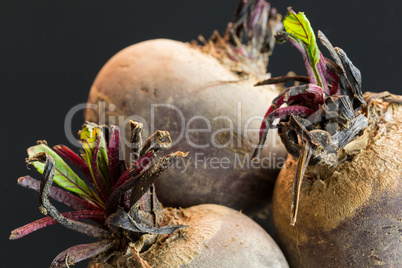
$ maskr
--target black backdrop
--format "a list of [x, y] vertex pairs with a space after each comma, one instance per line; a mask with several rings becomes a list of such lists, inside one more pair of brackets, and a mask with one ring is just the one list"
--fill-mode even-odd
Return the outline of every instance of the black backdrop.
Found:
[[[195, 39], [200, 34], [208, 38], [214, 29], [223, 31], [230, 20], [237, 0], [214, 0], [192, 1], [185, 0], [121, 1], [41, 1], [1, 0], [0, 5], [0, 58], [1, 160], [0, 186], [1, 194], [0, 262], [2, 267], [46, 267], [59, 252], [72, 245], [94, 241], [59, 226], [52, 226], [16, 241], [7, 241], [12, 229], [42, 217], [38, 210], [37, 193], [16, 186], [17, 177], [28, 174], [40, 178], [34, 170], [27, 170], [25, 165], [26, 149], [40, 139], [46, 139], [51, 145], [68, 143], [64, 133], [64, 119], [70, 108], [77, 104], [85, 102], [92, 82], [102, 65], [114, 54], [128, 45], [149, 39], [162, 37], [184, 41]], [[285, 14], [287, 6], [292, 5], [295, 11], [305, 11], [315, 29], [323, 31], [334, 45], [342, 47], [362, 72], [364, 90], [377, 92], [386, 90], [401, 94], [399, 64], [402, 60], [401, 0], [361, 1], [340, 0], [336, 1], [271, 1], [281, 14]], [[289, 44], [276, 47], [268, 69], [274, 76], [286, 74], [290, 69], [304, 75], [301, 57]], [[84, 121], [81, 113], [74, 118], [72, 130], [76, 132]]]

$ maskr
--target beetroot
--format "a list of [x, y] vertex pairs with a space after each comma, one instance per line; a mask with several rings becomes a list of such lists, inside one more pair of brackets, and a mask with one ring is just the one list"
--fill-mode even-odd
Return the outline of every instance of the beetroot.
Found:
[[349, 143], [344, 152], [350, 156], [351, 160], [342, 164], [335, 170], [330, 172], [312, 167], [306, 170], [306, 181], [301, 185], [300, 204], [297, 221], [294, 227], [289, 224], [291, 217], [290, 212], [293, 180], [296, 172], [296, 163], [292, 156], [288, 159], [278, 178], [275, 188], [273, 203], [274, 221], [277, 232], [277, 240], [287, 257], [292, 267], [320, 267], [328, 265], [336, 267], [356, 266], [363, 267], [402, 267], [401, 249], [402, 245], [400, 234], [402, 227], [401, 217], [402, 213], [402, 149], [402, 107], [398, 104], [393, 104], [381, 100], [374, 102], [368, 111], [375, 116], [361, 137]]
[[[106, 263], [96, 262], [92, 264], [92, 268], [123, 267], [239, 267], [289, 267], [282, 253], [270, 236], [258, 225], [249, 218], [243, 214], [223, 206], [210, 204], [211, 205], [200, 205], [184, 209], [166, 209], [164, 213], [168, 214], [173, 224], [189, 226], [169, 235], [161, 235], [145, 234], [136, 242], [129, 245], [129, 251], [118, 258]], [[140, 262], [142, 266], [138, 266]]]
[[144, 130], [150, 132], [154, 129], [169, 129], [176, 149], [189, 152], [188, 157], [166, 172], [157, 182], [158, 195], [163, 203], [170, 206], [180, 206], [185, 207], [205, 203], [221, 204], [237, 209], [241, 209], [248, 214], [254, 214], [270, 202], [274, 181], [285, 160], [285, 151], [275, 132], [269, 136], [270, 148], [263, 153], [261, 163], [250, 162], [250, 154], [258, 140], [258, 131], [262, 114], [266, 106], [278, 92], [275, 86], [253, 87], [257, 80], [265, 79], [268, 57], [273, 47], [273, 36], [280, 27], [280, 17], [266, 1], [241, 1], [234, 23], [230, 24], [224, 38], [216, 34], [201, 46], [162, 39], [146, 41], [126, 48], [110, 59], [101, 70], [93, 83], [88, 100], [89, 105], [103, 103], [107, 109], [105, 115], [99, 113], [99, 107], [86, 109], [85, 120], [103, 123], [116, 123], [122, 115], [126, 121], [119, 121], [119, 126], [129, 134], [128, 118], [144, 122]]
[[[402, 267], [401, 249], [402, 211], [402, 149], [402, 97], [393, 95], [387, 92], [362, 94], [362, 83], [360, 71], [356, 68], [343, 50], [332, 45], [322, 32], [318, 32], [318, 37], [323, 45], [329, 50], [332, 60], [323, 57], [315, 41], [315, 35], [304, 13], [296, 13], [289, 8], [289, 12], [284, 21], [286, 31], [277, 35], [278, 41], [289, 41], [302, 53], [309, 76], [298, 80], [308, 83], [285, 89], [272, 103], [265, 116], [261, 131], [260, 144], [264, 142], [266, 131], [276, 120], [281, 138], [290, 154], [276, 182], [273, 201], [273, 211], [274, 223], [277, 233], [277, 240], [292, 267]], [[260, 84], [274, 83], [279, 79], [268, 79]], [[257, 157], [261, 148], [254, 153]]]

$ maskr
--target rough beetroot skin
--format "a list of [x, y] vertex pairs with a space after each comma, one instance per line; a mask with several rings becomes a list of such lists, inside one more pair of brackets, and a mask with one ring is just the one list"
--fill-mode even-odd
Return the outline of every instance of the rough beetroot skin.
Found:
[[368, 117], [371, 123], [366, 129], [363, 135], [346, 146], [343, 153], [349, 154], [351, 160], [343, 163], [334, 172], [327, 172], [319, 168], [309, 167], [306, 173], [305, 180], [302, 184], [299, 213], [297, 221], [294, 227], [289, 224], [292, 193], [292, 186], [296, 168], [296, 163], [293, 158], [289, 157], [279, 176], [274, 190], [273, 209], [274, 222], [277, 232], [277, 240], [292, 267], [402, 267], [402, 178], [402, 106], [396, 103], [391, 104], [382, 100], [368, 101], [370, 107]]
[[[265, 66], [252, 73], [240, 75], [232, 70], [243, 66], [239, 61], [236, 66], [226, 67], [222, 62], [229, 59], [218, 59], [202, 51], [199, 47], [175, 41], [159, 39], [143, 42], [126, 48], [110, 59], [101, 70], [93, 83], [88, 100], [88, 104], [97, 104], [101, 101], [105, 101], [106, 113], [105, 123], [110, 123], [112, 116], [117, 122], [117, 116], [136, 116], [136, 120], [144, 123], [144, 131], [152, 132], [151, 123], [156, 122], [154, 129], [169, 129], [176, 150], [189, 151], [187, 158], [161, 176], [157, 182], [158, 196], [164, 205], [185, 207], [205, 203], [221, 204], [237, 209], [241, 209], [247, 214], [252, 214], [269, 203], [274, 182], [280, 167], [284, 162], [286, 153], [276, 132], [272, 131], [268, 139], [267, 148], [261, 156], [263, 166], [250, 162], [250, 154], [253, 150], [252, 144], [258, 144], [258, 132], [266, 107], [278, 93], [277, 89], [273, 86], [253, 87], [257, 81], [265, 78]], [[88, 109], [85, 116], [86, 120], [97, 122], [102, 121], [96, 109]], [[182, 112], [182, 116], [173, 108], [161, 107], [154, 109], [156, 119], [152, 117], [152, 104], [171, 104]], [[181, 132], [182, 127], [188, 129], [203, 129], [199, 131]], [[113, 103], [117, 108], [111, 112], [108, 107]], [[255, 131], [246, 135], [244, 127]], [[196, 145], [207, 145], [200, 149]], [[120, 124], [121, 129], [128, 126]]]
[[220, 205], [201, 205], [183, 209], [168, 209], [164, 212], [170, 215], [173, 224], [183, 224], [189, 226], [169, 235], [158, 235], [146, 234], [137, 242], [131, 245], [129, 252], [111, 263], [93, 263], [92, 268], [127, 267], [156, 267], [160, 268], [179, 267], [219, 267], [223, 268], [242, 267], [288, 267], [287, 261], [273, 239], [258, 225], [244, 214]]

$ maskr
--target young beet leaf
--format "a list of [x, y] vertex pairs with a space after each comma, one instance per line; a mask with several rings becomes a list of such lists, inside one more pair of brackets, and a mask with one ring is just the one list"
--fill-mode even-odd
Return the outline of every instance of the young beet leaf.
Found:
[[[166, 156], [154, 163], [155, 153], [170, 146], [171, 140], [168, 132], [157, 131], [143, 146], [138, 148], [138, 156], [141, 161], [133, 162], [130, 168], [125, 168], [125, 163], [119, 159], [119, 129], [115, 125], [109, 128], [91, 123], [85, 123], [81, 131], [80, 135], [85, 153], [80, 157], [67, 147], [62, 145], [55, 146], [53, 150], [43, 141], [28, 149], [28, 156], [27, 163], [33, 165], [42, 175], [41, 182], [29, 176], [21, 177], [18, 181], [19, 185], [38, 191], [40, 199], [40, 210], [46, 217], [33, 222], [12, 231], [10, 239], [17, 239], [37, 230], [53, 224], [59, 223], [68, 228], [101, 240], [94, 243], [74, 246], [59, 254], [54, 260], [50, 267], [63, 267], [67, 264], [72, 264], [113, 249], [126, 247], [130, 241], [139, 237], [142, 233], [169, 234], [185, 226], [181, 225], [173, 225], [165, 226], [166, 219], [162, 216], [161, 209], [152, 186], [156, 178], [173, 163], [187, 154], [177, 152]], [[88, 186], [63, 160], [57, 152], [79, 168], [86, 175], [88, 180], [92, 185]], [[74, 211], [61, 213], [50, 202], [49, 197], [64, 204]], [[131, 122], [135, 129], [137, 136], [142, 131], [142, 124]], [[52, 186], [53, 181], [66, 190]], [[90, 220], [94, 223], [83, 222], [79, 220]], [[133, 141], [138, 143], [138, 139]]]
[[289, 12], [283, 23], [285, 28], [288, 35], [283, 37], [289, 41], [299, 49], [305, 59], [306, 68], [309, 74], [310, 82], [324, 88], [326, 83], [325, 79], [322, 79], [322, 70], [323, 62], [321, 53], [318, 48], [315, 35], [309, 21], [303, 12], [296, 14], [293, 10], [289, 8]]

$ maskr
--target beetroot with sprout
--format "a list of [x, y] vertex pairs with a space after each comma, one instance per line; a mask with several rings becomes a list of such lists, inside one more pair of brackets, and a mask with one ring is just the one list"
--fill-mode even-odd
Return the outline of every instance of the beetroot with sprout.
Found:
[[[269, 235], [258, 225], [249, 218], [241, 213], [220, 205], [202, 205], [185, 209], [163, 208], [157, 198], [153, 184], [159, 175], [180, 158], [185, 157], [188, 153], [176, 152], [155, 161], [156, 153], [171, 146], [172, 142], [168, 131], [157, 131], [142, 144], [142, 124], [131, 121], [131, 140], [133, 144], [132, 161], [129, 167], [121, 158], [119, 128], [115, 126], [107, 127], [89, 123], [85, 123], [80, 133], [84, 154], [80, 157], [67, 147], [60, 145], [51, 148], [43, 141], [28, 149], [29, 158], [26, 163], [34, 165], [42, 175], [41, 182], [27, 175], [18, 180], [19, 185], [39, 191], [40, 210], [46, 217], [13, 230], [9, 239], [18, 239], [36, 230], [58, 223], [70, 229], [97, 238], [97, 242], [73, 246], [59, 254], [49, 267], [65, 267], [89, 258], [95, 258], [90, 267], [268, 267], [289, 267], [281, 251]], [[65, 158], [76, 166], [84, 173], [92, 186], [87, 185], [64, 161], [61, 156]], [[62, 213], [50, 202], [49, 197], [68, 206], [72, 211]], [[54, 180], [61, 188], [52, 186]]]
[[[332, 60], [323, 57], [317, 46], [314, 33], [305, 15], [290, 10], [284, 21], [286, 32], [277, 34], [277, 41], [290, 41], [302, 54], [309, 77], [284, 77], [268, 79], [259, 84], [267, 84], [295, 80], [300, 80], [309, 84], [287, 88], [273, 101], [265, 116], [260, 133], [260, 145], [264, 143], [265, 137], [275, 119], [279, 119], [278, 128], [283, 142], [290, 155], [276, 182], [273, 203], [273, 213], [278, 242], [292, 267], [372, 267], [376, 266], [389, 267], [401, 267], [402, 194], [401, 176], [402, 172], [402, 124], [402, 98], [386, 92], [377, 94], [369, 93], [362, 94], [360, 71], [355, 67], [342, 49], [334, 48], [322, 32], [318, 32], [318, 37], [323, 45], [329, 50]], [[261, 147], [255, 151], [255, 157], [261, 151]]]
[[[201, 39], [203, 44], [187, 44], [171, 40], [159, 39], [142, 42], [124, 49], [111, 58], [100, 71], [91, 88], [88, 101], [89, 105], [104, 102], [106, 109], [105, 118], [97, 109], [87, 108], [85, 115], [86, 120], [100, 122], [105, 119], [107, 123], [122, 116], [144, 122], [144, 131], [149, 131], [155, 121], [155, 129], [169, 129], [176, 148], [189, 152], [189, 156], [182, 161], [178, 162], [174, 169], [167, 170], [156, 183], [159, 197], [164, 204], [185, 207], [205, 203], [221, 204], [244, 211], [248, 215], [256, 213], [270, 202], [274, 182], [287, 154], [276, 133], [270, 137], [271, 147], [262, 154], [262, 164], [250, 164], [251, 152], [258, 141], [258, 132], [262, 113], [278, 92], [275, 86], [253, 87], [257, 80], [267, 79], [268, 56], [271, 52], [275, 42], [273, 36], [282, 25], [279, 14], [265, 0], [241, 0], [234, 21], [230, 23], [223, 38], [217, 32], [208, 40]], [[129, 134], [129, 126], [122, 122], [119, 126]]]

